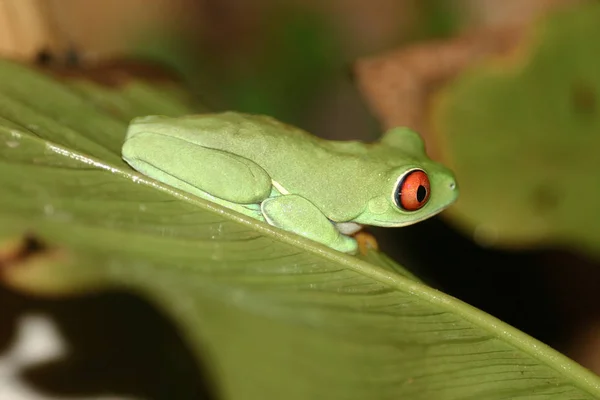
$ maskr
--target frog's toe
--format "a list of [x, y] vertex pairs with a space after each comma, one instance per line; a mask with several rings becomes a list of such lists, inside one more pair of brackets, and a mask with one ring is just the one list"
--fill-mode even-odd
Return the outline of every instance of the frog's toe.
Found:
[[351, 237], [344, 235], [340, 234], [339, 238], [334, 244], [330, 244], [330, 247], [341, 252], [351, 254], [356, 254], [358, 251], [358, 244], [356, 240]]

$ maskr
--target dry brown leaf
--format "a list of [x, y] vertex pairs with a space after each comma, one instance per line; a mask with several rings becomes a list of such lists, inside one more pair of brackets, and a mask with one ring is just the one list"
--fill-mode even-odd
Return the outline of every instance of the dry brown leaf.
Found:
[[488, 29], [464, 35], [453, 39], [432, 41], [407, 47], [378, 56], [359, 60], [355, 65], [356, 82], [372, 111], [385, 129], [397, 126], [407, 126], [420, 132], [427, 143], [428, 150], [434, 150], [434, 145], [429, 134], [428, 113], [432, 96], [447, 82], [473, 63], [495, 56], [509, 53], [514, 50], [523, 33], [522, 27], [514, 26], [500, 29]]

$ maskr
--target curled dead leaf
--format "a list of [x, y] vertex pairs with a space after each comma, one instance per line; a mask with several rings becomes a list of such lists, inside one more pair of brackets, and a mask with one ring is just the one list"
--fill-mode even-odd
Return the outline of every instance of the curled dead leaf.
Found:
[[43, 239], [34, 233], [26, 233], [19, 237], [13, 238], [0, 243], [0, 279], [10, 286], [32, 293], [41, 294], [53, 294], [62, 292], [63, 290], [60, 280], [54, 279], [54, 267], [60, 265], [66, 265], [70, 263], [71, 259], [65, 250], [52, 246]]
[[470, 33], [453, 39], [432, 41], [414, 45], [377, 56], [356, 61], [354, 68], [356, 83], [366, 100], [370, 108], [379, 120], [385, 130], [397, 126], [407, 126], [420, 132], [427, 144], [428, 151], [432, 157], [436, 157], [435, 145], [431, 136], [431, 129], [428, 123], [428, 117], [432, 99], [443, 86], [471, 65], [494, 56], [513, 54], [522, 36], [523, 26], [512, 26], [503, 28], [487, 29]]
[[22, 264], [30, 262], [31, 260], [41, 256], [47, 255], [49, 252], [47, 245], [39, 238], [33, 234], [29, 233], [18, 238], [10, 240], [4, 243], [0, 248], [0, 273], [9, 269], [17, 267]]

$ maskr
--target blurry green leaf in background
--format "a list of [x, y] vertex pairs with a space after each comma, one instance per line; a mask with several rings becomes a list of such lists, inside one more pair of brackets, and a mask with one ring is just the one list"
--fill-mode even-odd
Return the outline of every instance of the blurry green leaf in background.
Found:
[[597, 258], [600, 254], [600, 188], [597, 184], [600, 164], [597, 150], [600, 146], [600, 110], [598, 104], [600, 89], [600, 4], [596, 2], [554, 14], [524, 39], [526, 43], [509, 56], [499, 57], [472, 67], [458, 77], [443, 90], [433, 114], [435, 131], [445, 160], [456, 172], [462, 189], [460, 199], [449, 212], [456, 224], [487, 245], [520, 248], [534, 246], [558, 246], [571, 248]]

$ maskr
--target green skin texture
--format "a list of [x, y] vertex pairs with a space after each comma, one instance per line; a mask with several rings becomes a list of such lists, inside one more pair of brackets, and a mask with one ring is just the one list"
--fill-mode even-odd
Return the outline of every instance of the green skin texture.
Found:
[[[355, 254], [358, 246], [355, 239], [345, 234], [362, 225], [397, 227], [413, 224], [437, 214], [455, 201], [458, 195], [454, 176], [450, 170], [427, 157], [422, 140], [418, 134], [406, 128], [391, 129], [378, 142], [369, 144], [353, 141], [333, 141], [325, 140], [266, 116], [226, 112], [179, 117], [149, 116], [134, 119], [130, 124], [122, 150], [122, 158], [136, 170], [156, 180], [283, 229], [306, 237], [340, 251]], [[426, 171], [430, 181], [430, 199], [417, 211], [406, 211], [396, 204], [395, 191], [403, 176], [414, 169]]]

